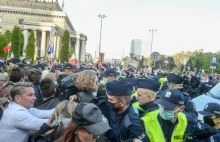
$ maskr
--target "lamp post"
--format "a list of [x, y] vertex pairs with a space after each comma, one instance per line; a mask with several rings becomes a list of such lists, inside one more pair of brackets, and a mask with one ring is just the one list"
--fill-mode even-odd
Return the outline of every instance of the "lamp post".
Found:
[[[102, 20], [108, 16], [105, 16], [105, 15], [99, 14], [98, 16], [101, 19], [101, 27], [100, 27], [99, 56], [101, 57], [101, 36], [102, 36]], [[101, 60], [102, 60], [102, 59]], [[102, 61], [101, 61], [102, 62]]]
[[152, 52], [153, 40], [153, 33], [157, 31], [156, 29], [151, 29], [149, 30], [152, 34], [151, 47], [151, 54]]

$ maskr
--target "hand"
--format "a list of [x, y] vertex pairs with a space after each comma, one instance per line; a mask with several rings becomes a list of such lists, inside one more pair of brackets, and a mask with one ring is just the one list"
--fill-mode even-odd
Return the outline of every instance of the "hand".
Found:
[[134, 139], [133, 142], [142, 142], [142, 141], [138, 139]]
[[77, 100], [77, 96], [75, 95], [73, 95], [69, 97], [69, 100], [72, 101], [76, 101]]

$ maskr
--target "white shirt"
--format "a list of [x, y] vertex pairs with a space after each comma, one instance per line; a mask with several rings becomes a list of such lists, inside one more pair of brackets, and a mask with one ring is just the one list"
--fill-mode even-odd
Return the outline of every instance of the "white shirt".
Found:
[[54, 110], [40, 110], [33, 108], [27, 109], [15, 103], [10, 103], [7, 108], [3, 113], [2, 119], [0, 121], [0, 142], [26, 142], [28, 141], [29, 133], [30, 130], [39, 130], [43, 123], [47, 123], [50, 117]]

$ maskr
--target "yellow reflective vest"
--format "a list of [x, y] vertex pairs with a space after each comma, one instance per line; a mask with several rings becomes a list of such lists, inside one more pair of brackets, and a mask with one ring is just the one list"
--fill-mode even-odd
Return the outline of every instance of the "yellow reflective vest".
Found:
[[107, 84], [102, 80], [100, 80], [100, 84], [103, 85]]
[[[159, 110], [156, 110], [148, 113], [140, 119], [144, 122], [146, 133], [148, 136], [150, 140], [150, 142], [166, 142], [162, 129], [158, 120], [157, 117], [159, 113]], [[184, 140], [184, 136], [187, 125], [187, 119], [185, 115], [185, 114], [181, 113], [178, 113], [178, 123], [175, 127], [172, 135], [171, 142], [183, 142]]]
[[139, 102], [136, 102], [132, 104], [132, 107], [140, 110], [144, 110], [139, 106]]
[[161, 89], [165, 81], [166, 83], [168, 81], [166, 77], [162, 77], [164, 78], [160, 78], [159, 83], [160, 81], [160, 89]]

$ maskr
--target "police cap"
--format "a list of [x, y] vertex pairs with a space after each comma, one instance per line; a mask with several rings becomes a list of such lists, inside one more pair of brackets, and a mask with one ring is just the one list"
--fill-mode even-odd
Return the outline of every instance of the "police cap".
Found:
[[112, 76], [116, 76], [116, 70], [113, 68], [109, 68], [104, 72], [103, 76], [105, 77]]
[[66, 69], [75, 69], [77, 68], [73, 65], [69, 63], [66, 63], [63, 68]]
[[138, 86], [137, 85], [137, 79], [131, 78], [126, 78], [124, 79], [121, 80], [127, 82], [127, 83], [132, 85], [134, 87]]
[[167, 76], [168, 83], [180, 84], [184, 83], [182, 82], [184, 81], [182, 76], [172, 73]]
[[160, 82], [153, 79], [146, 79], [142, 80], [144, 79], [139, 79], [137, 82], [137, 88], [141, 88], [148, 89], [152, 91], [157, 92], [159, 90], [160, 86]]
[[119, 80], [115, 80], [111, 82], [108, 82], [106, 85], [106, 90], [108, 95], [113, 96], [131, 96], [133, 88], [134, 87], [130, 84], [124, 81]]
[[179, 106], [185, 105], [184, 104], [184, 97], [182, 93], [177, 89], [173, 88], [169, 88], [171, 89], [164, 90], [161, 94], [161, 95], [160, 99], [159, 99], [154, 102], [163, 106], [167, 109], [172, 110]]
[[206, 104], [203, 111], [199, 111], [199, 113], [205, 116], [220, 115], [220, 105], [217, 103], [209, 103], [207, 104]]

